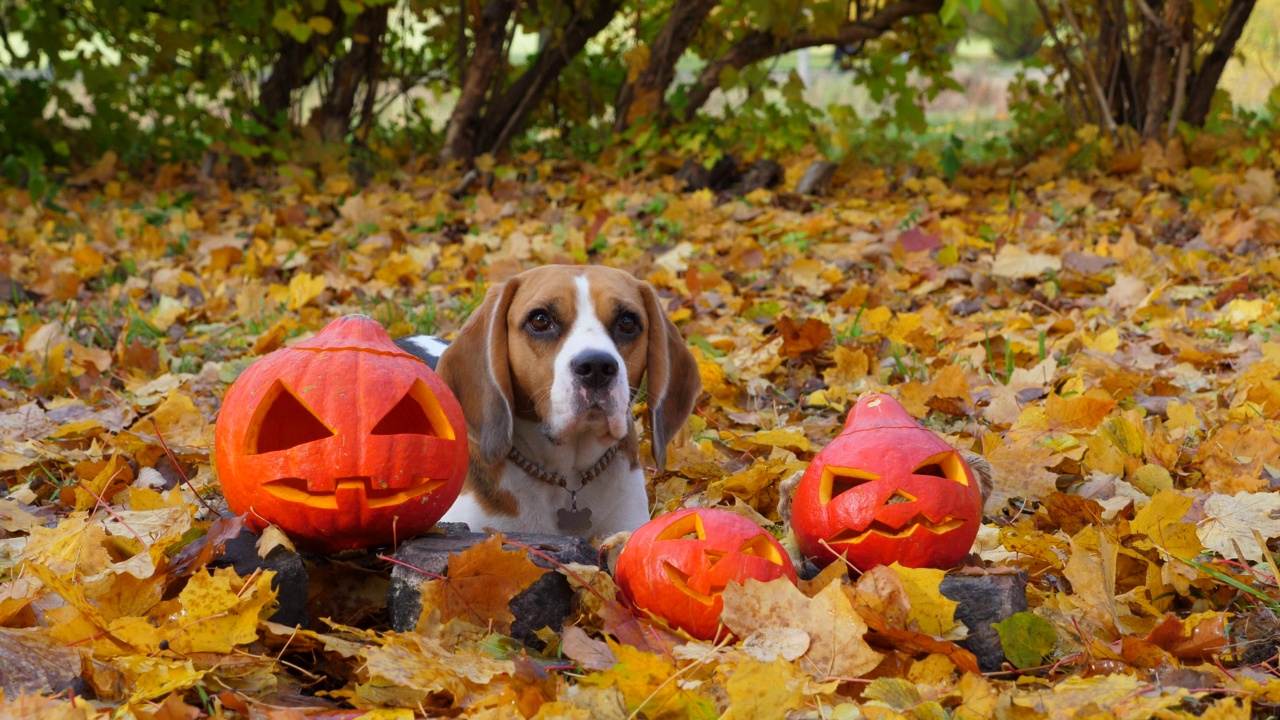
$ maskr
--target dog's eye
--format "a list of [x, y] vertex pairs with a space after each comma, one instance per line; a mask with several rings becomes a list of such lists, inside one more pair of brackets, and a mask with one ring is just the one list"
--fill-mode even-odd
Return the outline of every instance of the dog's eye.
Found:
[[554, 322], [550, 314], [544, 310], [535, 310], [529, 314], [526, 320], [526, 326], [532, 331], [536, 333], [543, 333], [551, 330], [554, 326]]
[[623, 313], [617, 320], [615, 324], [615, 328], [618, 333], [624, 336], [630, 336], [639, 331], [639, 322], [637, 317], [630, 313]]

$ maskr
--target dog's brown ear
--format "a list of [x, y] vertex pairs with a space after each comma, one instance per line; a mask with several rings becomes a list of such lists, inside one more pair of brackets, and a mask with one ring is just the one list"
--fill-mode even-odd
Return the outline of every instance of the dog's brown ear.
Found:
[[666, 314], [654, 289], [646, 283], [642, 283], [641, 288], [649, 323], [647, 367], [648, 410], [652, 436], [652, 453], [660, 472], [665, 469], [667, 443], [687, 420], [701, 391], [701, 380], [696, 361], [679, 331]]
[[482, 303], [466, 322], [454, 340], [440, 358], [437, 371], [458, 399], [466, 419], [469, 439], [479, 458], [485, 465], [494, 465], [505, 459], [512, 445], [513, 423], [513, 397], [511, 373], [508, 358], [508, 336], [507, 317], [509, 308], [519, 284], [515, 279], [489, 288]]

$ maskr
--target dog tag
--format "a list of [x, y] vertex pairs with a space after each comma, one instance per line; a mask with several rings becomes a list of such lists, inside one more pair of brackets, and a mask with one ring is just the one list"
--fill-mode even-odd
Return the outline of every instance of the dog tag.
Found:
[[565, 535], [572, 535], [585, 536], [591, 527], [591, 512], [590, 508], [570, 509], [561, 508], [557, 511], [558, 519], [557, 526]]

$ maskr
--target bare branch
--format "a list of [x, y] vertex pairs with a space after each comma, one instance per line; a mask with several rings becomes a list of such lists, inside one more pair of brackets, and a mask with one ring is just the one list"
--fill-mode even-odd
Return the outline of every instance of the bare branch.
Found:
[[752, 31], [725, 54], [704, 66], [689, 96], [688, 111], [693, 112], [700, 108], [719, 85], [721, 74], [728, 68], [740, 69], [764, 59], [800, 49], [830, 44], [848, 45], [876, 38], [888, 31], [894, 24], [908, 17], [937, 13], [943, 5], [943, 0], [897, 0], [868, 18], [845, 23], [832, 30], [807, 28], [790, 37], [778, 37], [767, 31]]

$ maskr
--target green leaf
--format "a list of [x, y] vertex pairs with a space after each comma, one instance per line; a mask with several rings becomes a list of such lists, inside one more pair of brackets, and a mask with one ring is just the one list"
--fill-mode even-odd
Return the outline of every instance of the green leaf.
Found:
[[981, 0], [981, 7], [983, 12], [994, 19], [1003, 26], [1008, 26], [1009, 20], [1007, 12], [1003, 0]]
[[1059, 638], [1048, 622], [1031, 612], [1024, 611], [1015, 614], [1002, 622], [993, 625], [999, 634], [1003, 651], [1007, 659], [1017, 668], [1024, 669], [1038, 666], [1053, 649]]
[[726, 66], [720, 73], [719, 81], [721, 89], [728, 89], [738, 85], [739, 73], [738, 69], [731, 66]]
[[940, 167], [949, 182], [953, 181], [962, 168], [962, 162], [959, 155], [958, 148], [953, 144], [948, 144], [941, 153], [940, 162]]
[[329, 18], [322, 16], [313, 16], [308, 20], [307, 25], [319, 35], [326, 36], [333, 31], [333, 23]]
[[943, 5], [938, 14], [940, 19], [944, 25], [949, 25], [953, 19], [957, 16], [963, 0], [945, 0]]
[[277, 10], [272, 20], [272, 27], [282, 32], [292, 32], [299, 22], [295, 15], [289, 9], [281, 9]]

